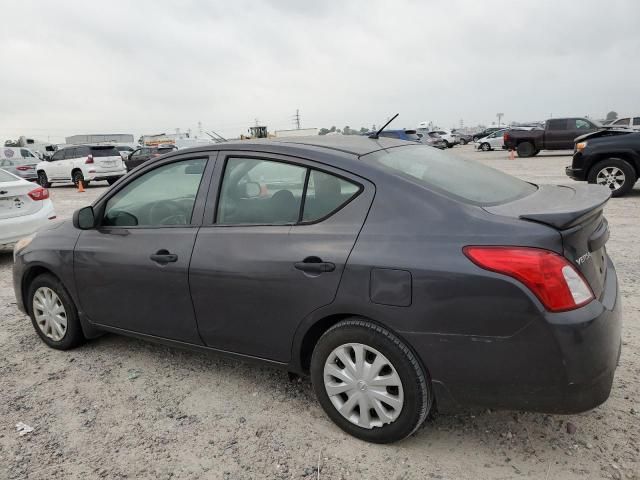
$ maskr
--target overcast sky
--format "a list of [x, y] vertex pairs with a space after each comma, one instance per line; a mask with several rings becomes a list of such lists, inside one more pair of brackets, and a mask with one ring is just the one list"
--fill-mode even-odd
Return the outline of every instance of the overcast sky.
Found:
[[23, 1], [3, 2], [0, 40], [0, 141], [23, 134], [54, 142], [73, 133], [156, 133], [197, 128], [197, 123], [228, 136], [243, 134], [256, 118], [271, 129], [293, 128], [292, 116], [299, 107], [304, 127], [376, 125], [397, 111], [396, 127], [414, 127], [419, 121], [432, 121], [441, 126], [491, 124], [497, 112], [505, 112], [504, 120], [528, 121], [563, 115], [589, 115], [597, 119], [613, 109], [621, 114], [640, 114], [640, 0], [427, 1], [204, 1]]

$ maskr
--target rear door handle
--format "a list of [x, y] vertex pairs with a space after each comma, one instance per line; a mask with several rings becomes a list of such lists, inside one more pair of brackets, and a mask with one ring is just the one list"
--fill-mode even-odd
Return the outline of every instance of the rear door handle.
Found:
[[313, 261], [309, 258], [304, 261], [295, 263], [294, 266], [297, 269], [307, 273], [313, 273], [317, 274], [334, 271], [336, 267], [334, 263], [328, 262], [316, 261], [320, 259], [313, 259]]
[[178, 260], [178, 256], [175, 254], [171, 254], [167, 249], [161, 249], [154, 254], [150, 255], [150, 259], [155, 262], [163, 265], [169, 263], [175, 262]]

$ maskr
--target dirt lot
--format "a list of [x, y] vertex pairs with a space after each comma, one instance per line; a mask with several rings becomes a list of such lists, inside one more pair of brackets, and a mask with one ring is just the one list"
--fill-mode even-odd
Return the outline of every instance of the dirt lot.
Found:
[[[325, 417], [314, 397], [309, 381], [290, 381], [286, 372], [163, 347], [109, 334], [69, 353], [50, 350], [37, 338], [28, 319], [16, 309], [11, 282], [11, 254], [0, 255], [0, 479], [184, 478], [245, 479], [261, 478], [383, 479], [586, 478], [640, 478], [640, 276], [640, 184], [629, 197], [611, 200], [607, 209], [612, 235], [607, 247], [618, 268], [624, 305], [623, 353], [610, 399], [603, 406], [582, 415], [558, 416], [512, 412], [474, 411], [431, 419], [411, 439], [389, 446], [367, 444], [345, 435]], [[569, 157], [544, 153], [537, 158], [509, 160], [504, 152], [479, 153], [468, 147], [456, 147], [454, 151], [537, 183], [568, 183], [563, 171]], [[94, 184], [82, 195], [69, 186], [53, 187], [52, 195], [59, 216], [66, 217], [105, 189]], [[15, 425], [21, 421], [34, 428], [33, 432], [19, 437]]]

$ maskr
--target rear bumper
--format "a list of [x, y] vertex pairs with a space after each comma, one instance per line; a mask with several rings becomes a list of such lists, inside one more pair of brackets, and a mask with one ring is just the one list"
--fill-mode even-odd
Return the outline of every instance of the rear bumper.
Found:
[[427, 339], [423, 336], [405, 335], [428, 366], [433, 382], [439, 409], [444, 411], [473, 406], [557, 413], [576, 413], [589, 410], [603, 403], [609, 396], [621, 349], [621, 328], [622, 318], [616, 272], [610, 260], [604, 289], [600, 298], [579, 309], [560, 313], [541, 313], [540, 317], [512, 336], [475, 338], [464, 336], [450, 336]]
[[55, 212], [51, 200], [44, 200], [45, 203], [42, 208], [33, 214], [5, 219], [0, 220], [0, 247], [5, 248], [9, 247], [22, 238], [31, 234], [50, 222], [50, 217], [55, 217]]
[[126, 175], [127, 171], [126, 169], [118, 169], [120, 170], [106, 171], [102, 171], [88, 172], [85, 176], [85, 180], [92, 181], [99, 181], [103, 180], [116, 179]]

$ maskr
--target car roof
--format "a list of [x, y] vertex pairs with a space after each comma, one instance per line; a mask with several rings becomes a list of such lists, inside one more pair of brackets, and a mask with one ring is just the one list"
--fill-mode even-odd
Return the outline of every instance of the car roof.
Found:
[[358, 157], [372, 152], [405, 145], [413, 145], [413, 142], [384, 137], [376, 139], [361, 135], [338, 135], [326, 136], [316, 135], [318, 136], [244, 140], [232, 141], [193, 147], [179, 150], [178, 153], [223, 150], [252, 150], [250, 149], [281, 151], [283, 147], [290, 147], [294, 149], [323, 150], [327, 153], [336, 152], [353, 155]]

